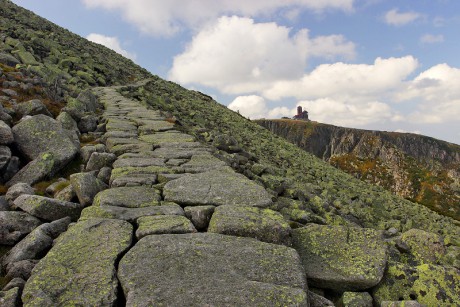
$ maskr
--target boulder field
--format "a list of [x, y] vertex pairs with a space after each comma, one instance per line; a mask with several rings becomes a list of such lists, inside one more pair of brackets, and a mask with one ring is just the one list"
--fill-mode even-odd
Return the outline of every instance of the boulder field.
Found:
[[[12, 246], [1, 261], [8, 281], [0, 295], [1, 302], [10, 306], [169, 306], [372, 306], [429, 305], [435, 301], [447, 304], [457, 304], [460, 281], [457, 268], [441, 265], [447, 251], [440, 236], [424, 231], [413, 229], [401, 235], [396, 231], [381, 231], [368, 228], [324, 224], [322, 218], [312, 216], [300, 218], [275, 209], [280, 204], [273, 191], [237, 172], [230, 166], [217, 147], [202, 143], [176, 125], [171, 124], [162, 113], [121, 95], [118, 88], [105, 87], [93, 90], [103, 109], [98, 121], [104, 133], [100, 134], [101, 143], [84, 146], [79, 152], [82, 172], [72, 174], [69, 180], [58, 181], [48, 187], [49, 196], [35, 196], [29, 180], [19, 183], [13, 180], [4, 201], [9, 209], [0, 213], [1, 244]], [[38, 122], [36, 146], [22, 149], [33, 160], [41, 155], [40, 143], [51, 139], [50, 148], [59, 139], [40, 137], [42, 129], [63, 129], [61, 123], [54, 128], [49, 117], [38, 114], [12, 127], [14, 143], [22, 125], [32, 120]], [[75, 150], [68, 134], [60, 133], [68, 153], [52, 151], [55, 156], [70, 159]], [[60, 159], [52, 165], [63, 165]]]

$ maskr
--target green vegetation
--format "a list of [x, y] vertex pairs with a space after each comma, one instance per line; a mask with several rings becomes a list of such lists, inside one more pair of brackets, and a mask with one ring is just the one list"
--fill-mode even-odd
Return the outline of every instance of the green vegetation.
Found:
[[[273, 177], [264, 175], [276, 175], [284, 178], [284, 188], [274, 193], [281, 196], [300, 200], [304, 202], [308, 211], [313, 212], [330, 224], [352, 225], [356, 223], [365, 227], [380, 229], [395, 227], [402, 231], [414, 228], [418, 228], [433, 232], [447, 235], [458, 231], [453, 220], [439, 215], [422, 206], [395, 196], [380, 187], [372, 186], [340, 171], [283, 139], [274, 135], [265, 129], [214, 101], [211, 97], [195, 91], [189, 91], [173, 83], [156, 78], [135, 90], [131, 87], [120, 89], [123, 94], [164, 112], [166, 116], [176, 119], [182, 130], [194, 135], [198, 139], [205, 142], [212, 142], [215, 136], [224, 134], [233, 136], [243, 150], [242, 155], [250, 157], [245, 164], [232, 163], [238, 171], [268, 187], [273, 183]], [[235, 154], [222, 153], [231, 161], [238, 158]], [[363, 163], [364, 169], [370, 170], [373, 164]], [[311, 126], [318, 125], [311, 122]]]

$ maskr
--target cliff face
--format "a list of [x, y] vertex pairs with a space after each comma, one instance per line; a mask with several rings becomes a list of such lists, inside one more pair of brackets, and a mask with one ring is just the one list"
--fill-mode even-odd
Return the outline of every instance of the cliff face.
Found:
[[322, 159], [364, 181], [384, 187], [394, 193], [403, 197], [420, 203], [440, 213], [459, 219], [460, 215], [460, 209], [458, 205], [460, 200], [460, 146], [421, 135], [378, 131], [371, 131], [346, 128], [312, 122], [308, 122], [282, 119], [284, 120], [258, 120], [257, 123]]

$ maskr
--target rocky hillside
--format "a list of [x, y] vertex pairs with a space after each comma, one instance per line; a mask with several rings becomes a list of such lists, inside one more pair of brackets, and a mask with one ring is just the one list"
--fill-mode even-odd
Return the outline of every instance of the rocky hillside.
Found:
[[383, 187], [404, 198], [420, 203], [437, 212], [460, 220], [460, 146], [420, 135], [403, 133], [363, 130], [339, 127], [315, 122], [298, 121], [287, 119], [278, 120], [256, 120], [257, 123], [338, 168], [364, 181]]
[[0, 0], [2, 36], [0, 40], [1, 85], [0, 134], [1, 170], [0, 224], [1, 277], [0, 306], [400, 306], [409, 302], [415, 306], [453, 306], [459, 304], [460, 280], [460, 226], [457, 221], [359, 180], [331, 166], [213, 100], [205, 94], [188, 90], [154, 76], [108, 49], [88, 42], [4, 0]]

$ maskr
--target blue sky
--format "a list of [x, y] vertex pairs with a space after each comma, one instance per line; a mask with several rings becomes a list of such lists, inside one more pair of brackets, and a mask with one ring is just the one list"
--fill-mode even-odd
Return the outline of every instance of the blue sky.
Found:
[[210, 94], [220, 102], [251, 118], [276, 118], [293, 115], [297, 105], [302, 105], [309, 111], [311, 119], [326, 123], [357, 128], [420, 133], [460, 144], [460, 1], [456, 0], [241, 0], [65, 0], [13, 0], [18, 4], [82, 36], [105, 45], [128, 57], [155, 74], [184, 86]]

